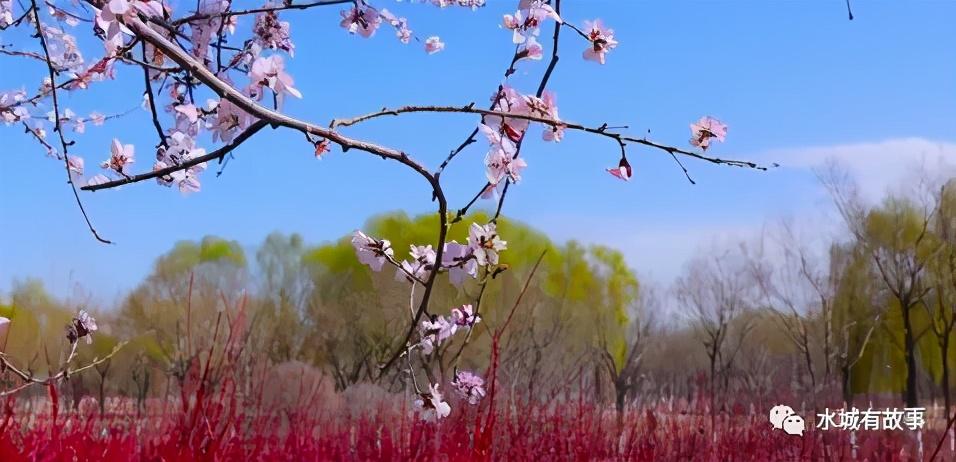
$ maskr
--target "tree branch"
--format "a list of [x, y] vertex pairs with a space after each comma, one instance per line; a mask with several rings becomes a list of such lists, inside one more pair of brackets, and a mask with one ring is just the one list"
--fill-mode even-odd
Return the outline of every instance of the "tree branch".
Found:
[[489, 110], [474, 107], [474, 103], [462, 106], [424, 105], [419, 106], [411, 105], [390, 109], [386, 108], [379, 111], [366, 114], [347, 119], [333, 119], [331, 126], [335, 128], [355, 125], [362, 122], [387, 115], [396, 115], [408, 113], [457, 113], [474, 114], [524, 120], [540, 123], [551, 126], [593, 134], [609, 138], [623, 145], [627, 143], [633, 143], [664, 151], [672, 155], [678, 154], [712, 163], [767, 171], [768, 167], [759, 165], [754, 162], [713, 157], [648, 140], [644, 138], [637, 138], [608, 130], [605, 125], [597, 127], [591, 127], [576, 123], [532, 115], [518, 114], [501, 111]]
[[342, 150], [356, 149], [389, 159], [395, 160], [413, 169], [427, 179], [431, 183], [435, 183], [431, 173], [403, 152], [364, 141], [350, 138], [331, 130], [266, 108], [256, 102], [216, 76], [212, 72], [184, 50], [144, 23], [137, 17], [124, 17], [123, 21], [138, 37], [154, 46], [221, 97], [231, 102], [246, 112], [274, 126], [281, 126], [293, 129], [309, 135], [314, 135], [325, 138], [341, 146]]
[[80, 188], [85, 191], [95, 191], [105, 189], [109, 189], [124, 185], [169, 175], [174, 172], [187, 169], [196, 165], [223, 157], [228, 154], [249, 138], [268, 125], [265, 121], [260, 120], [255, 122], [234, 138], [232, 142], [228, 143], [220, 148], [205, 155], [196, 157], [185, 161], [179, 164], [156, 170], [140, 174], [128, 176], [115, 180], [93, 185], [87, 185]]
[[66, 140], [62, 130], [59, 105], [56, 82], [56, 71], [53, 66], [45, 36], [42, 29], [42, 25], [38, 11], [36, 0], [31, 0], [32, 7], [37, 35], [44, 53], [45, 60], [47, 67], [51, 90], [55, 121], [55, 131], [57, 132], [63, 151], [63, 158], [65, 171], [67, 175], [67, 179], [72, 191], [78, 207], [90, 231], [97, 241], [107, 244], [111, 244], [112, 242], [101, 237], [94, 228], [77, 191], [73, 178], [69, 162], [68, 147], [70, 144]]

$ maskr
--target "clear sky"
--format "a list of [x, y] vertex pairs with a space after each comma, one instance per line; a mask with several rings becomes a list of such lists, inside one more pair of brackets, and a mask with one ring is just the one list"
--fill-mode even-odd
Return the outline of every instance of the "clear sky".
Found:
[[[728, 142], [714, 146], [713, 155], [780, 163], [783, 167], [764, 173], [685, 161], [698, 185], [690, 185], [667, 154], [633, 147], [629, 156], [636, 175], [630, 183], [619, 182], [603, 170], [617, 162], [617, 146], [604, 139], [572, 132], [559, 145], [541, 142], [536, 133], [522, 151], [529, 165], [521, 183], [510, 192], [504, 211], [562, 240], [572, 238], [611, 245], [624, 250], [632, 267], [658, 282], [669, 283], [691, 253], [711, 240], [755, 232], [766, 221], [789, 215], [810, 223], [827, 203], [810, 169], [832, 155], [846, 163], [873, 197], [922, 160], [956, 159], [956, 48], [951, 21], [956, 15], [956, 1], [854, 2], [855, 21], [848, 21], [844, 1], [625, 1], [563, 0], [563, 18], [580, 26], [585, 19], [602, 18], [620, 42], [604, 66], [582, 60], [583, 40], [566, 33], [552, 83], [563, 119], [590, 124], [630, 125], [632, 133], [686, 147], [689, 123], [708, 113], [729, 124]], [[78, 285], [109, 301], [146, 275], [154, 258], [180, 240], [215, 234], [253, 246], [273, 230], [302, 233], [312, 244], [336, 238], [360, 226], [372, 214], [399, 209], [414, 213], [433, 211], [426, 183], [400, 166], [360, 153], [334, 151], [318, 162], [300, 135], [286, 130], [265, 130], [244, 145], [221, 177], [205, 173], [202, 192], [186, 197], [151, 182], [82, 195], [98, 231], [117, 245], [99, 245], [89, 234], [65, 182], [62, 164], [45, 157], [42, 149], [15, 127], [0, 127], [0, 293], [16, 278], [39, 277], [58, 294], [69, 295]], [[429, 57], [419, 44], [402, 45], [385, 26], [371, 40], [349, 35], [338, 26], [340, 7], [282, 13], [290, 21], [297, 54], [286, 65], [305, 98], [287, 101], [287, 112], [319, 123], [401, 104], [484, 104], [496, 87], [513, 50], [509, 31], [500, 30], [501, 14], [512, 12], [517, 1], [492, 0], [480, 11], [381, 0], [370, 2], [407, 18], [418, 36], [441, 35], [447, 49]], [[348, 134], [401, 148], [434, 168], [478, 120], [466, 115], [411, 115], [384, 119], [348, 130]], [[76, 153], [85, 157], [88, 171], [107, 156], [111, 137], [137, 145], [137, 169], [148, 170], [155, 136], [143, 110], [77, 136]], [[66, 105], [78, 113], [123, 111], [138, 105], [142, 93], [140, 70], [120, 66], [116, 83], [98, 85], [91, 92], [66, 96]], [[453, 209], [462, 206], [484, 181], [482, 144], [467, 149], [443, 176]], [[0, 89], [37, 88], [44, 68], [38, 63], [0, 56]], [[522, 62], [511, 84], [531, 93], [547, 62]], [[22, 37], [0, 31], [0, 42], [24, 44]]]

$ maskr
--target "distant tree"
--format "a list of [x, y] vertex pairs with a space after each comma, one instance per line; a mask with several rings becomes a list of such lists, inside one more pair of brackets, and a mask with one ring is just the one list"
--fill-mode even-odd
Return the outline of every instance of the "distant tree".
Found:
[[677, 300], [689, 317], [691, 325], [704, 348], [708, 360], [710, 405], [712, 433], [716, 434], [716, 407], [718, 400], [718, 378], [731, 370], [735, 359], [740, 351], [748, 334], [753, 327], [753, 317], [745, 316], [752, 308], [754, 295], [745, 264], [739, 255], [726, 253], [713, 257], [698, 257], [690, 261], [675, 284]]

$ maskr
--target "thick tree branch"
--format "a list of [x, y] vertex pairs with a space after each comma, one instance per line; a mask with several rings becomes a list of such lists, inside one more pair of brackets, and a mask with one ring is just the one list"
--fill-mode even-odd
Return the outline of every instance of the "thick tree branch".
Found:
[[[372, 143], [347, 137], [330, 129], [297, 119], [269, 109], [257, 103], [237, 89], [220, 79], [191, 55], [137, 18], [133, 17], [125, 17], [124, 22], [138, 37], [154, 46], [221, 97], [231, 102], [249, 114], [274, 126], [283, 126], [311, 135], [319, 136], [339, 145], [344, 151], [353, 148], [385, 158], [395, 160], [411, 168], [427, 179], [434, 189], [437, 184], [430, 172], [423, 166], [409, 157], [406, 153]], [[180, 165], [177, 170], [187, 168]]]

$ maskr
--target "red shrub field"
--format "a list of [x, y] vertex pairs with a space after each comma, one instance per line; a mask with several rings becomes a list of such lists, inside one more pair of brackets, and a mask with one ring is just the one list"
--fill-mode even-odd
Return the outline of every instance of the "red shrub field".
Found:
[[[619, 419], [615, 411], [594, 406], [584, 400], [558, 399], [548, 404], [512, 401], [498, 402], [492, 415], [488, 403], [436, 423], [421, 420], [402, 400], [390, 401], [383, 396], [373, 397], [367, 390], [324, 403], [318, 399], [290, 411], [238, 406], [237, 396], [216, 395], [208, 399], [193, 395], [189, 408], [153, 400], [139, 413], [131, 400], [110, 398], [103, 416], [92, 399], [84, 400], [77, 409], [59, 409], [45, 398], [27, 402], [7, 401], [0, 430], [0, 461], [73, 461], [366, 460], [678, 460], [727, 461], [852, 460], [891, 461], [918, 460], [919, 444], [913, 432], [858, 432], [853, 443], [849, 432], [809, 430], [802, 438], [773, 430], [762, 412], [718, 416], [716, 434], [712, 434], [707, 409], [664, 404], [639, 411], [628, 411]], [[924, 459], [929, 460], [940, 432], [924, 432]], [[346, 400], [362, 400], [363, 411], [353, 412]], [[952, 451], [944, 447], [936, 460], [954, 460]]]

